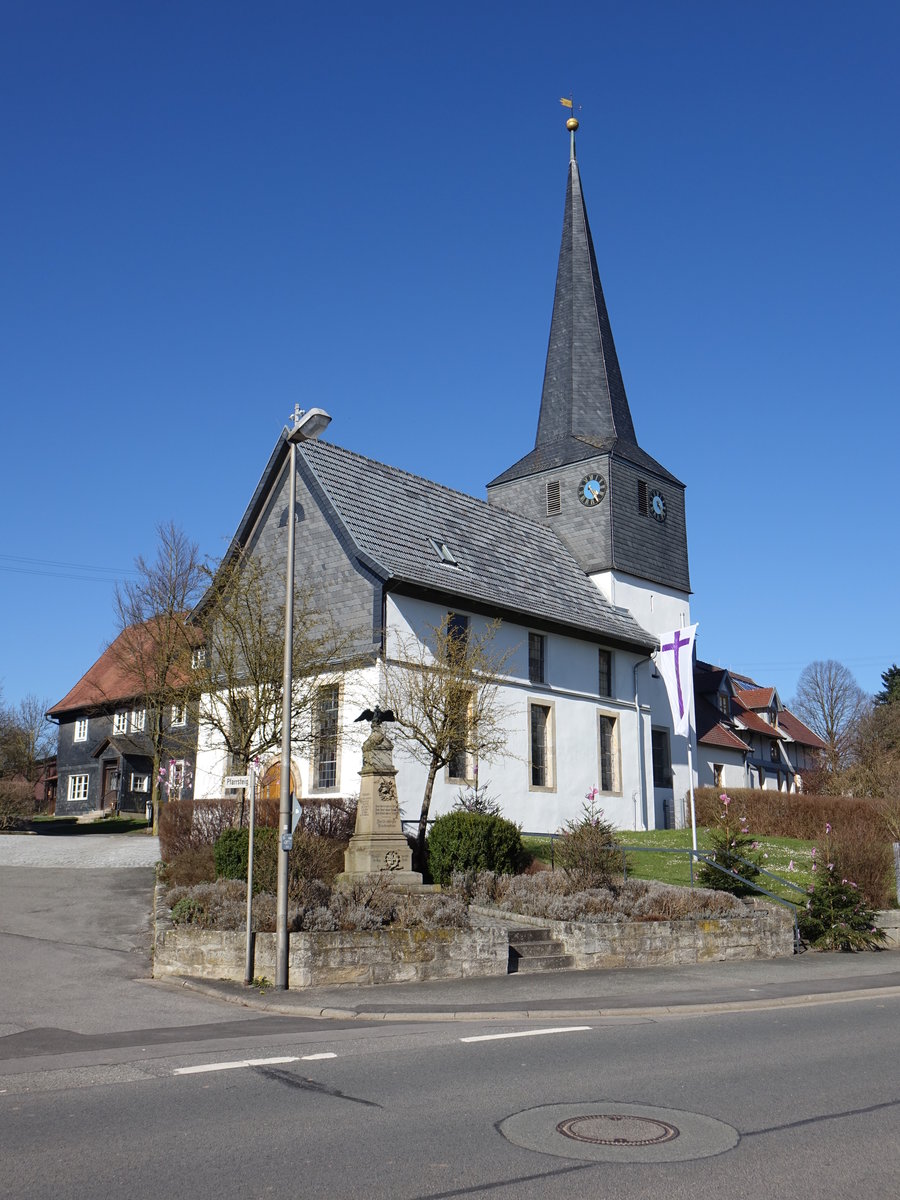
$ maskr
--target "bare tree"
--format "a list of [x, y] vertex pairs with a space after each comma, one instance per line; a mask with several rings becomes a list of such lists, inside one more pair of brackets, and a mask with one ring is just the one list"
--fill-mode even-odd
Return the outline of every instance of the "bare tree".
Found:
[[160, 772], [166, 712], [185, 702], [191, 687], [191, 659], [199, 637], [187, 623], [187, 617], [200, 592], [204, 577], [197, 547], [173, 522], [159, 526], [156, 558], [150, 562], [140, 555], [135, 561], [137, 579], [116, 586], [115, 604], [119, 633], [111, 648], [121, 676], [133, 688], [132, 697], [142, 699], [147, 711], [147, 734], [152, 746], [152, 792], [153, 834], [158, 832], [160, 795]]
[[507, 744], [506, 709], [500, 702], [499, 692], [502, 676], [512, 650], [498, 650], [493, 643], [501, 622], [492, 622], [475, 634], [449, 614], [436, 626], [429, 626], [425, 640], [415, 637], [398, 638], [393, 656], [385, 662], [381, 702], [394, 712], [397, 738], [411, 756], [428, 768], [419, 818], [415, 856], [418, 869], [422, 869], [429, 811], [438, 770], [457, 760], [467, 776], [477, 763], [503, 756]]
[[858, 685], [849, 669], [839, 662], [830, 659], [815, 661], [807, 665], [800, 674], [796, 693], [791, 706], [816, 733], [827, 743], [826, 762], [829, 771], [835, 774], [850, 763], [859, 723], [868, 710], [868, 698]]
[[[251, 760], [282, 744], [282, 695], [284, 652], [284, 608], [272, 602], [273, 594], [283, 595], [282, 587], [272, 587], [279, 572], [256, 556], [240, 555], [208, 571], [208, 589], [192, 620], [202, 632], [205, 654], [193, 677], [198, 696], [200, 726], [217, 732], [236, 773], [244, 774]], [[313, 750], [320, 731], [313, 716], [321, 687], [339, 685], [353, 668], [362, 664], [360, 631], [338, 628], [330, 616], [316, 608], [312, 588], [295, 588], [293, 640], [292, 743]]]
[[34, 783], [38, 777], [41, 762], [54, 752], [55, 742], [55, 733], [53, 725], [45, 715], [50, 703], [29, 694], [15, 706], [6, 706], [0, 701], [0, 776], [20, 775], [29, 783]]

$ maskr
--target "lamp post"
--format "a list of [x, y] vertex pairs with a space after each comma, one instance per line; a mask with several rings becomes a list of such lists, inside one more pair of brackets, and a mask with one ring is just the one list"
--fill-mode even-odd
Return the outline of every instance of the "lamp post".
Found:
[[316, 439], [327, 427], [332, 419], [323, 409], [315, 408], [305, 411], [295, 404], [292, 427], [285, 432], [289, 445], [289, 487], [285, 609], [281, 766], [279, 824], [280, 837], [277, 852], [276, 929], [276, 989], [288, 989], [289, 940], [287, 924], [288, 894], [288, 850], [292, 821], [290, 788], [291, 758], [293, 621], [297, 446], [300, 441]]

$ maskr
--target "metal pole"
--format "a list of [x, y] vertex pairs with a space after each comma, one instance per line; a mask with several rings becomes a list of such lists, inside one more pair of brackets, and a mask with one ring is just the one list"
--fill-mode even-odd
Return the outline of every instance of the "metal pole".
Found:
[[689, 776], [690, 809], [691, 815], [692, 845], [692, 849], [696, 854], [697, 846], [696, 820], [693, 775], [693, 769], [691, 739], [689, 728], [687, 744]]
[[287, 925], [288, 887], [288, 852], [285, 846], [285, 836], [291, 833], [291, 802], [290, 797], [293, 625], [296, 483], [296, 444], [291, 440], [289, 459], [288, 537], [286, 575], [282, 720], [281, 775], [280, 785], [279, 836], [277, 849], [276, 930], [276, 989], [284, 990], [288, 988], [289, 939]]
[[248, 770], [250, 777], [250, 799], [248, 845], [247, 898], [246, 915], [246, 949], [244, 982], [248, 985], [252, 983], [254, 964], [254, 941], [252, 931], [252, 904], [254, 861], [255, 804], [256, 798], [256, 772], [252, 763]]

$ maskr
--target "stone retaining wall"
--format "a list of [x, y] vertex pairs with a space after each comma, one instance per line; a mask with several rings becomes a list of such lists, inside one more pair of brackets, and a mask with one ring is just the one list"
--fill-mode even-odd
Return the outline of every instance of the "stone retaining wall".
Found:
[[[477, 908], [472, 914], [479, 927], [468, 930], [384, 930], [361, 932], [293, 933], [290, 937], [289, 979], [292, 988], [337, 985], [406, 982], [507, 974], [508, 966], [508, 925], [547, 927], [553, 938], [562, 941], [578, 969], [667, 965], [744, 959], [786, 957], [793, 953], [793, 923], [788, 909], [753, 900], [746, 915], [696, 920], [590, 923], [548, 921]], [[153, 977], [190, 976], [242, 981], [244, 977], [246, 936], [243, 932], [201, 930], [172, 925], [158, 889]], [[256, 935], [254, 976], [275, 978], [275, 933]]]
[[[291, 933], [289, 955], [289, 981], [292, 988], [336, 985], [408, 982], [506, 974], [508, 969], [508, 939], [505, 929], [482, 928], [467, 930], [381, 930], [361, 932]], [[221, 979], [243, 982], [245, 972], [246, 932], [205, 930], [173, 925], [157, 888], [153, 978], [179, 976]], [[275, 979], [275, 933], [258, 933], [255, 942], [254, 976]]]
[[900, 949], [900, 910], [895, 909], [876, 912], [875, 923], [878, 927], [882, 928], [887, 936], [886, 949]]
[[[639, 921], [586, 922], [556, 921], [503, 913], [509, 923], [548, 929], [553, 939], [563, 942], [567, 953], [574, 957], [576, 969], [656, 966], [760, 958], [790, 957], [794, 951], [793, 919], [790, 909], [753, 898], [748, 903], [748, 913], [734, 916], [698, 919]], [[490, 910], [478, 909], [484, 920]]]

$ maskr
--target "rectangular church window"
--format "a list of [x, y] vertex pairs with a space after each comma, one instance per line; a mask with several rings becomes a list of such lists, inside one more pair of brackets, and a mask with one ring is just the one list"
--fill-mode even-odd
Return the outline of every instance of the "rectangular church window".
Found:
[[529, 681], [533, 683], [545, 683], [545, 635], [529, 632]]
[[336, 787], [337, 781], [339, 686], [335, 684], [320, 687], [316, 698], [315, 721], [314, 772], [315, 787], [319, 789]]
[[531, 788], [550, 789], [554, 788], [552, 741], [552, 710], [550, 705], [536, 704], [529, 704], [529, 732], [530, 784]]
[[598, 652], [598, 691], [599, 695], [606, 697], [612, 696], [612, 652], [606, 649], [600, 648]]
[[654, 787], [665, 788], [672, 787], [672, 777], [668, 731], [663, 729], [652, 729], [651, 734], [651, 741]]
[[618, 721], [616, 717], [605, 714], [599, 714], [599, 777], [600, 791], [606, 793], [620, 792], [618, 750]]

